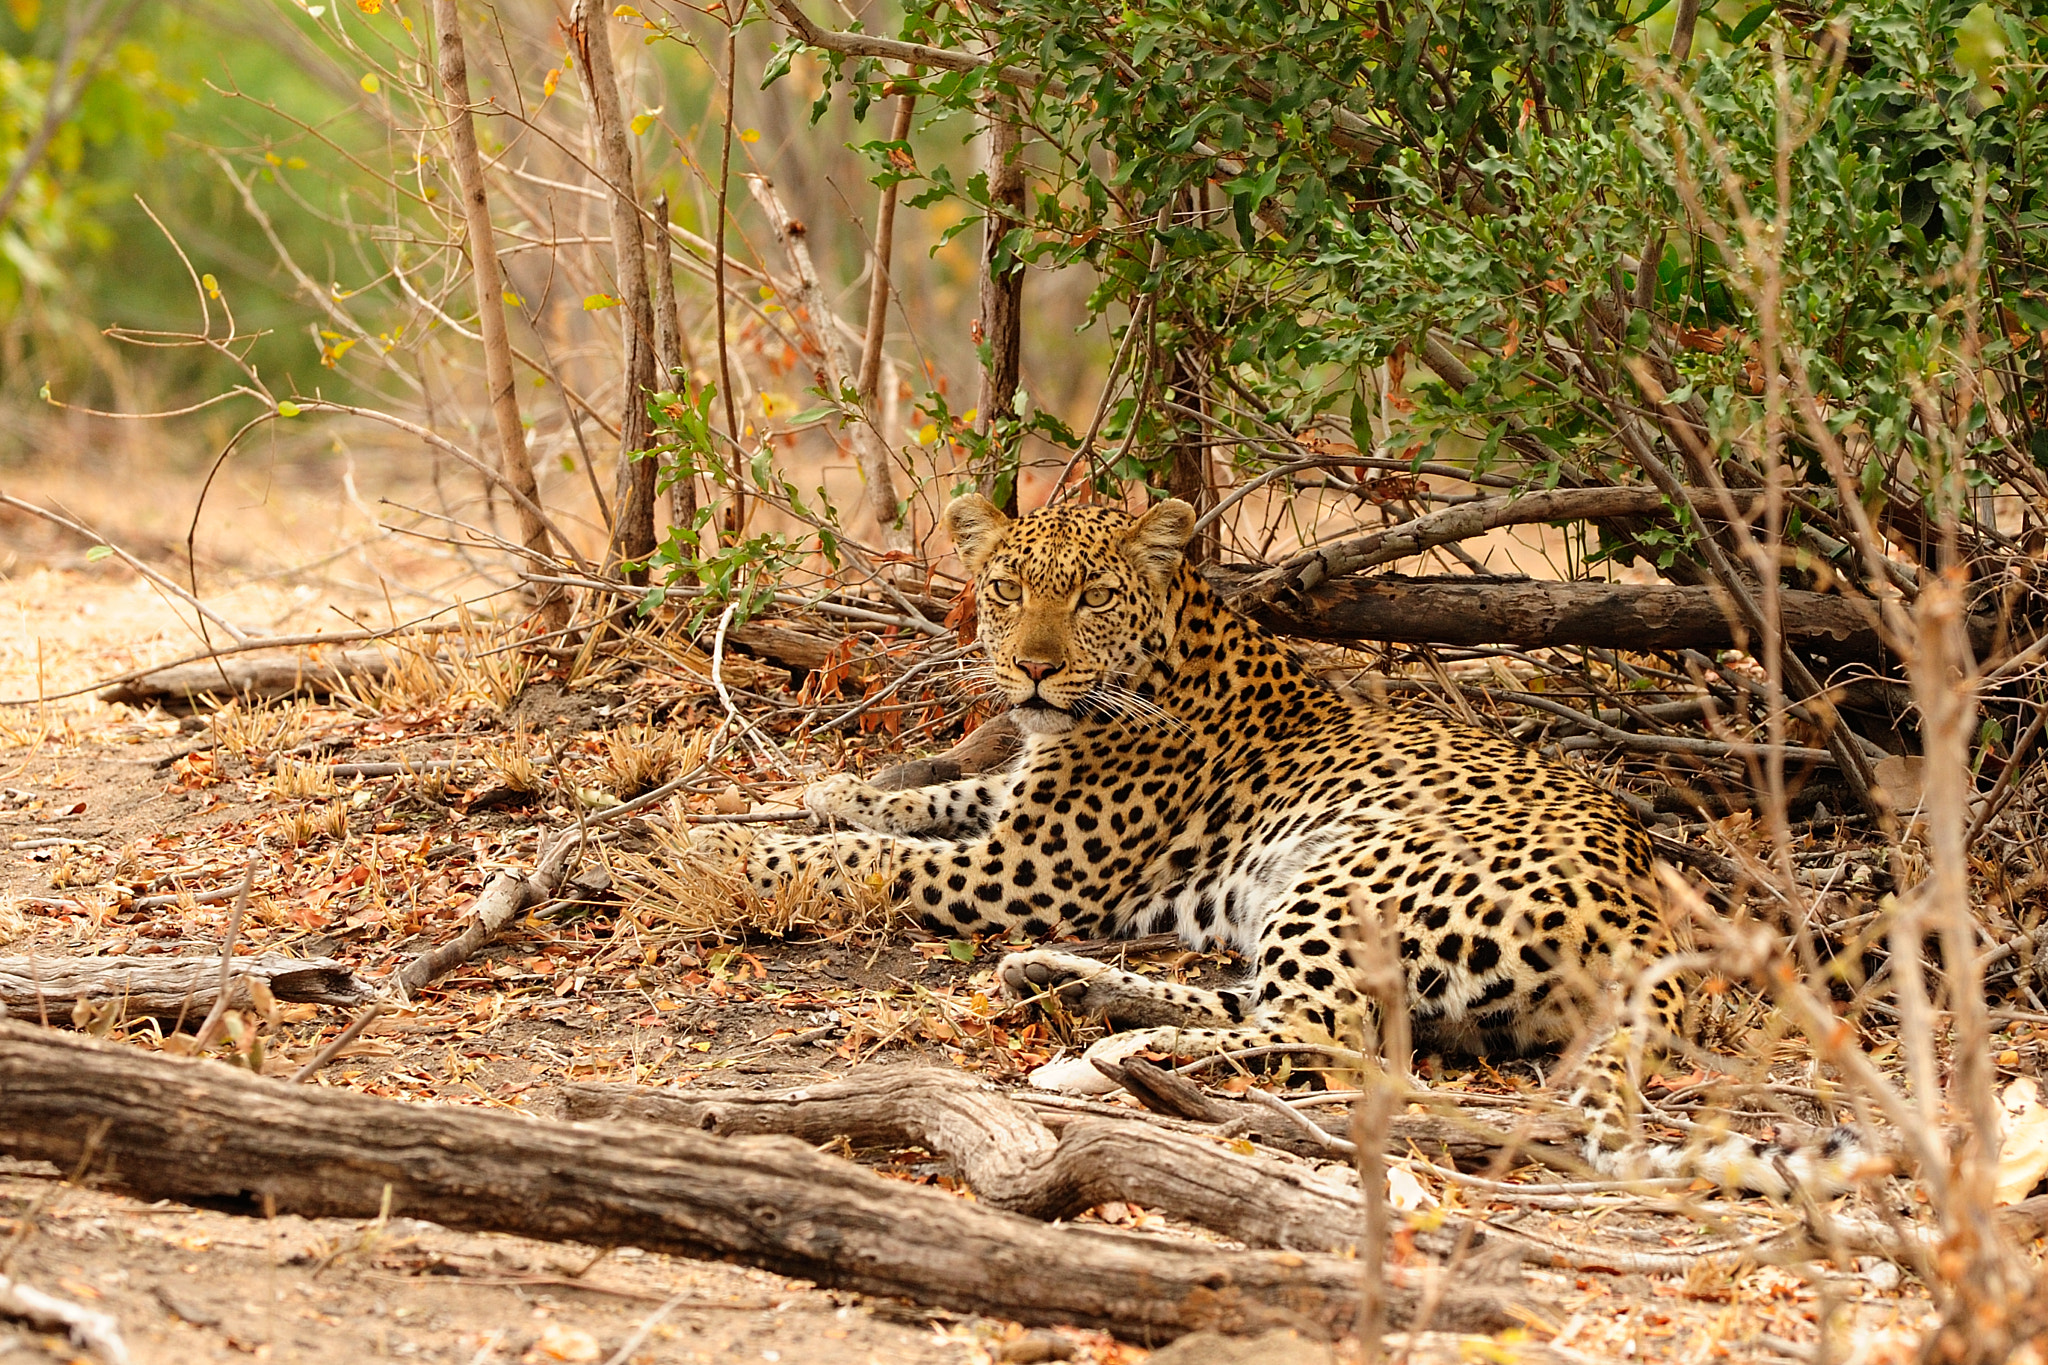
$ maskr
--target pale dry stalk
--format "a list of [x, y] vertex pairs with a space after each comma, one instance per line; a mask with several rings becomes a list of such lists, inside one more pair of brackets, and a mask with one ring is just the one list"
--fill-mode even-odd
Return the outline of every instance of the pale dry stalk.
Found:
[[[658, 226], [653, 263], [654, 317], [659, 387], [680, 387], [695, 364], [686, 336], [681, 327], [674, 278], [674, 256], [669, 244], [670, 202], [666, 192], [655, 196], [652, 206]], [[688, 533], [694, 529], [698, 503], [694, 470], [673, 467], [674, 456], [670, 456], [669, 520], [672, 530]]]
[[[1353, 913], [1346, 921], [1355, 988], [1368, 1009], [1360, 1019], [1362, 1057], [1379, 1059], [1377, 1067], [1368, 1062], [1360, 1077], [1360, 1095], [1353, 1108], [1351, 1140], [1364, 1203], [1364, 1240], [1360, 1249], [1361, 1295], [1359, 1336], [1362, 1362], [1379, 1360], [1387, 1316], [1385, 1262], [1391, 1228], [1385, 1154], [1393, 1117], [1404, 1096], [1411, 1091], [1412, 1034], [1407, 1004], [1407, 982], [1390, 926], [1360, 898], [1354, 897]], [[1427, 1296], [1415, 1330], [1426, 1329], [1434, 1305]]]
[[[653, 442], [645, 395], [655, 386], [655, 312], [645, 259], [640, 208], [636, 197], [632, 149], [620, 98], [609, 33], [610, 7], [596, 0], [577, 0], [569, 32], [585, 85], [598, 173], [606, 185], [618, 293], [622, 315], [624, 404], [620, 419], [620, 463], [614, 495], [616, 515], [605, 567], [616, 570], [622, 561], [643, 562], [655, 549], [653, 516], [657, 467], [640, 456]], [[645, 583], [647, 571], [643, 566], [624, 573], [629, 582]]]
[[[883, 368], [883, 357], [891, 282], [890, 275], [899, 184], [893, 180], [880, 190], [865, 331], [856, 388], [862, 408], [869, 413], [875, 412]], [[891, 142], [905, 143], [911, 130], [916, 95], [908, 91], [899, 95], [890, 133]], [[922, 68], [912, 67], [913, 79]]]
[[789, 310], [801, 329], [807, 346], [815, 351], [820, 387], [844, 415], [846, 434], [864, 481], [865, 499], [887, 549], [908, 549], [908, 539], [901, 522], [891, 455], [866, 405], [846, 401], [852, 386], [838, 324], [809, 251], [806, 226], [790, 215], [770, 179], [759, 174], [747, 177], [751, 193], [767, 217], [796, 277]]
[[[539, 493], [525, 441], [514, 378], [510, 340], [504, 314], [504, 288], [470, 102], [468, 74], [461, 25], [455, 0], [435, 0], [433, 11], [438, 43], [443, 110], [464, 208], [485, 369], [500, 468], [515, 490], [521, 537], [536, 570], [544, 571], [551, 560], [551, 536], [539, 510]], [[539, 604], [539, 621], [544, 630], [559, 630], [568, 624], [569, 604], [560, 591], [547, 591]]]

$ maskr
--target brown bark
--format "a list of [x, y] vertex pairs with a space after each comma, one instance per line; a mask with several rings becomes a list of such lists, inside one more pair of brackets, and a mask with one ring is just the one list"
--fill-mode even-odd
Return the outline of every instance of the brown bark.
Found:
[[[524, 437], [512, 367], [512, 352], [504, 315], [504, 279], [495, 246], [488, 199], [472, 117], [463, 38], [455, 0], [434, 0], [433, 11], [439, 49], [439, 73], [458, 186], [463, 200], [494, 432], [501, 471], [525, 502], [514, 502], [520, 519], [522, 544], [534, 555], [532, 568], [542, 572], [551, 549], [551, 537], [537, 512], [539, 495]], [[560, 590], [550, 590], [540, 600], [540, 621], [544, 630], [559, 630], [568, 623], [568, 602]]]
[[[1210, 472], [1210, 454], [1204, 422], [1197, 416], [1176, 413], [1167, 482], [1168, 495], [1188, 503], [1199, 515], [1209, 510], [1216, 500]], [[1200, 373], [1185, 352], [1176, 347], [1164, 376], [1174, 402], [1198, 415], [1204, 411], [1205, 400]], [[1214, 523], [1199, 532], [1186, 548], [1187, 557], [1196, 564], [1212, 563], [1219, 554], [1219, 536]]]
[[[1349, 1168], [1329, 1172], [1273, 1153], [1236, 1153], [1208, 1133], [1173, 1125], [1089, 1115], [1065, 1115], [1057, 1133], [1032, 1109], [970, 1077], [930, 1067], [868, 1070], [855, 1078], [777, 1094], [648, 1092], [597, 1084], [570, 1085], [564, 1095], [564, 1115], [584, 1121], [636, 1120], [730, 1137], [784, 1134], [818, 1145], [843, 1137], [856, 1148], [917, 1145], [950, 1162], [983, 1204], [1041, 1219], [1067, 1218], [1110, 1200], [1135, 1203], [1257, 1246], [1353, 1254], [1361, 1241], [1364, 1204]], [[1251, 1105], [1218, 1101], [1222, 1118], [1252, 1117]], [[1494, 1150], [1506, 1139], [1496, 1132]]]
[[[1194, 1243], [1056, 1227], [883, 1178], [784, 1138], [724, 1139], [688, 1129], [564, 1124], [453, 1106], [417, 1106], [250, 1076], [227, 1067], [174, 1060], [0, 1022], [0, 1151], [73, 1168], [90, 1147], [92, 1181], [136, 1194], [245, 1211], [367, 1218], [384, 1210], [449, 1226], [735, 1261], [833, 1286], [1035, 1323], [1064, 1323], [1110, 1330], [1132, 1341], [1159, 1341], [1204, 1328], [1243, 1333], [1285, 1324], [1336, 1337], [1353, 1322], [1360, 1266], [1341, 1257], [1293, 1252], [1230, 1251]], [[1458, 1287], [1448, 1293], [1433, 1325], [1490, 1331], [1510, 1324], [1503, 1299]], [[1396, 1314], [1414, 1309], [1416, 1290], [1394, 1287]]]
[[[883, 366], [882, 361], [890, 292], [890, 277], [895, 215], [899, 196], [899, 184], [893, 180], [880, 190], [872, 261], [868, 307], [856, 387], [863, 407], [871, 413], [876, 409]], [[915, 97], [912, 93], [899, 94], [889, 139], [900, 144], [908, 139], [914, 111]]]
[[378, 650], [355, 650], [336, 653], [317, 659], [301, 653], [271, 658], [240, 658], [175, 665], [118, 683], [99, 692], [100, 701], [143, 707], [162, 702], [193, 703], [209, 698], [224, 699], [237, 696], [265, 700], [294, 695], [326, 696], [349, 681], [374, 681], [385, 676], [389, 660]]
[[[1659, 517], [1667, 511], [1668, 499], [1660, 489], [1641, 487], [1553, 488], [1454, 504], [1373, 533], [1315, 547], [1262, 574], [1250, 590], [1260, 600], [1315, 587], [1328, 580], [1389, 563], [1507, 526], [1570, 521], [1610, 521], [1624, 518]], [[1713, 490], [1685, 488], [1687, 502], [1705, 516], [1716, 517], [1722, 509]], [[1738, 510], [1744, 510], [1760, 495], [1745, 492], [1730, 494]]]
[[1003, 766], [1022, 749], [1022, 735], [1005, 712], [986, 721], [946, 752], [927, 759], [914, 760], [881, 770], [870, 777], [870, 784], [884, 790], [900, 790], [951, 783], [964, 777]]
[[809, 671], [827, 666], [842, 640], [821, 636], [775, 620], [756, 619], [728, 627], [727, 644], [740, 646], [753, 655], [793, 669]]
[[[1465, 577], [1410, 578], [1388, 575], [1336, 579], [1295, 598], [1262, 603], [1248, 598], [1238, 603], [1250, 618], [1278, 633], [1336, 643], [1379, 641], [1457, 646], [1506, 645], [1529, 647], [1588, 645], [1645, 652], [1686, 648], [1708, 650], [1735, 647], [1738, 633], [1724, 599], [1713, 588]], [[1794, 650], [1825, 656], [1831, 662], [1880, 660], [1886, 653], [1872, 614], [1845, 597], [1787, 590], [1780, 594], [1783, 637]], [[1209, 569], [1208, 578], [1229, 599], [1239, 599], [1244, 585], [1259, 572], [1228, 566]], [[1980, 617], [1971, 622], [1972, 641], [1983, 651], [1992, 646], [1996, 622]]]
[[[980, 273], [980, 344], [987, 348], [978, 391], [976, 429], [985, 434], [994, 431], [999, 418], [1012, 416], [1020, 381], [1023, 272], [1021, 264], [999, 269], [997, 259], [1003, 238], [1024, 221], [1025, 189], [1020, 151], [1021, 136], [1013, 97], [1001, 91], [987, 95], [986, 168], [989, 197], [995, 207], [986, 219]], [[1019, 451], [1000, 452], [999, 461], [1007, 461], [1012, 480], [1002, 508], [1011, 517], [1018, 514]], [[983, 491], [990, 494], [1003, 469], [1000, 464], [983, 475]]]
[[812, 351], [817, 384], [842, 412], [845, 432], [863, 479], [865, 501], [886, 545], [892, 549], [907, 549], [908, 539], [901, 520], [891, 457], [869, 410], [859, 401], [847, 402], [852, 384], [837, 318], [827, 298], [809, 250], [805, 224], [790, 215], [767, 176], [748, 176], [751, 192], [769, 221], [795, 275], [795, 294], [789, 301], [791, 316], [800, 329], [806, 347]]
[[[90, 958], [0, 957], [0, 1011], [18, 1018], [53, 1023], [74, 1023], [78, 1007], [119, 1001], [124, 1018], [188, 1019], [195, 1024], [209, 1015], [220, 995], [221, 959], [217, 954], [200, 957], [125, 956]], [[352, 1008], [375, 998], [374, 988], [354, 975], [346, 965], [330, 958], [296, 959], [272, 952], [231, 961], [228, 1008], [249, 1009], [253, 1003], [248, 981], [262, 980], [277, 1000]]]
[[[654, 384], [660, 389], [681, 391], [686, 385], [689, 371], [694, 365], [687, 339], [681, 327], [674, 277], [674, 263], [667, 231], [670, 220], [670, 204], [667, 194], [658, 194], [653, 201], [654, 216], [660, 226], [655, 236], [652, 281], [657, 373]], [[670, 479], [668, 490], [670, 528], [686, 533], [693, 529], [698, 507], [694, 470], [676, 468], [674, 455], [666, 461]]]
[[[646, 411], [646, 394], [653, 389], [656, 377], [654, 308], [644, 257], [644, 242], [629, 135], [620, 99], [609, 34], [610, 7], [597, 0], [576, 0], [569, 32], [589, 104], [597, 168], [609, 190], [610, 223], [615, 255], [615, 282], [623, 310], [624, 356], [624, 407], [620, 420], [620, 459], [614, 501], [618, 512], [604, 566], [615, 570], [622, 561], [644, 561], [654, 550], [655, 465], [639, 456], [652, 444], [651, 424]], [[624, 574], [629, 582], [646, 583], [645, 568]]]

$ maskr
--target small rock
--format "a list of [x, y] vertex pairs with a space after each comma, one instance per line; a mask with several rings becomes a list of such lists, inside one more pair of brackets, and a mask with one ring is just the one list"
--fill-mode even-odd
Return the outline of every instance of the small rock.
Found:
[[1031, 1332], [1000, 1347], [995, 1354], [995, 1359], [1005, 1365], [1039, 1365], [1043, 1362], [1071, 1360], [1076, 1353], [1075, 1345], [1067, 1339], [1048, 1332]]

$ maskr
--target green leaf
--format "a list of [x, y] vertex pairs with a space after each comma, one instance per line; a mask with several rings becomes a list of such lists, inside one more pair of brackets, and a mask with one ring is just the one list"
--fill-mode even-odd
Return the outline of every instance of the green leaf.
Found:
[[978, 955], [977, 945], [970, 939], [955, 939], [948, 942], [947, 949], [949, 955], [956, 961], [967, 963], [974, 961]]
[[275, 410], [278, 416], [286, 418], [296, 418], [301, 412], [299, 406], [288, 400], [277, 402]]
[[88, 562], [98, 562], [112, 557], [116, 552], [109, 546], [102, 544], [90, 547], [86, 552], [85, 557]]
[[602, 293], [594, 293], [583, 297], [582, 306], [584, 311], [596, 311], [618, 306], [622, 300], [617, 297]]
[[1726, 40], [1731, 47], [1739, 45], [1758, 29], [1774, 10], [1775, 0], [1767, 1], [1747, 12], [1726, 35]]

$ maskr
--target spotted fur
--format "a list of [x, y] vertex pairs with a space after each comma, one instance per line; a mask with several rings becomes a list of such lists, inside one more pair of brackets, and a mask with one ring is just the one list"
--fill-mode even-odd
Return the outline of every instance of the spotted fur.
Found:
[[[1661, 932], [1650, 841], [1624, 807], [1599, 784], [1504, 737], [1426, 715], [1350, 705], [1315, 679], [1278, 640], [1230, 611], [1182, 556], [1193, 513], [1170, 500], [1135, 518], [1111, 509], [1068, 504], [1015, 521], [971, 495], [948, 508], [945, 521], [976, 580], [982, 646], [1028, 744], [1014, 772], [887, 794], [844, 775], [813, 786], [805, 799], [813, 815], [856, 831], [754, 838], [727, 826], [706, 845], [740, 859], [763, 894], [799, 873], [825, 886], [887, 886], [930, 931], [951, 935], [1103, 936], [1174, 931], [1192, 946], [1233, 948], [1255, 964], [1249, 981], [1220, 991], [1163, 983], [1052, 948], [1008, 954], [999, 975], [1013, 996], [1056, 992], [1066, 1004], [1128, 1028], [1091, 1047], [1088, 1058], [1118, 1059], [1143, 1049], [1186, 1057], [1278, 1043], [1355, 1044], [1372, 1022], [1356, 978], [1370, 929], [1399, 956], [1414, 1037], [1421, 1048], [1494, 1056], [1568, 1046], [1602, 1015], [1601, 994], [1649, 965]], [[1607, 1171], [1695, 1170], [1769, 1193], [1844, 1156], [1777, 1152], [1743, 1140], [1683, 1156], [1630, 1143], [1624, 1038], [1600, 1046], [1575, 1097], [1589, 1116], [1588, 1156]], [[1033, 1081], [1060, 1089], [1107, 1086], [1086, 1057], [1040, 1069]], [[1652, 1027], [1672, 1026], [1683, 1000], [1674, 981], [1653, 991]]]

